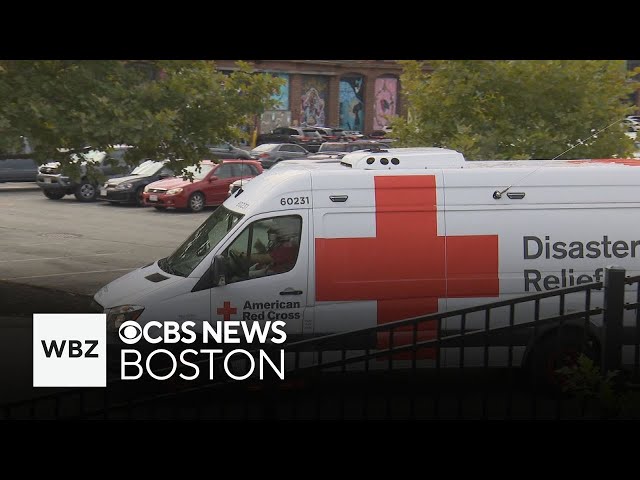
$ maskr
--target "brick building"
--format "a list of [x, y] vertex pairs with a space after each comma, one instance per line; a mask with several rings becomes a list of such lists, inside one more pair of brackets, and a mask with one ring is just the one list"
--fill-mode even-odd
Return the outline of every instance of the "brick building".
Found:
[[[401, 101], [399, 78], [403, 68], [394, 60], [249, 60], [256, 71], [274, 73], [286, 81], [278, 96], [279, 104], [278, 109], [266, 112], [261, 116], [259, 128], [260, 132], [266, 132], [278, 126], [297, 125], [337, 126], [349, 130], [357, 130], [367, 134], [388, 125], [389, 117], [406, 114]], [[236, 69], [235, 60], [216, 60], [217, 69], [224, 71]]]

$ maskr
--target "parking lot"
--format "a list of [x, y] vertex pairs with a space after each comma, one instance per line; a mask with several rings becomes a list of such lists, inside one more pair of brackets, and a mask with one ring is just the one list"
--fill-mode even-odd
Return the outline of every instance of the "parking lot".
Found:
[[45, 198], [39, 189], [7, 191], [0, 189], [0, 280], [58, 289], [77, 294], [92, 295], [101, 287], [131, 270], [168, 255], [214, 210], [209, 208], [197, 214], [175, 211], [159, 212], [154, 209], [112, 205], [102, 202], [86, 203], [78, 202], [72, 195], [56, 201]]

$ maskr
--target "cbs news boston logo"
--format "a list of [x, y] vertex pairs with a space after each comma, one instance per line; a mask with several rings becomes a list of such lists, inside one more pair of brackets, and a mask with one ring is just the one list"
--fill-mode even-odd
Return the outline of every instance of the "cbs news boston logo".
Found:
[[34, 314], [33, 323], [33, 387], [106, 387], [106, 314]]

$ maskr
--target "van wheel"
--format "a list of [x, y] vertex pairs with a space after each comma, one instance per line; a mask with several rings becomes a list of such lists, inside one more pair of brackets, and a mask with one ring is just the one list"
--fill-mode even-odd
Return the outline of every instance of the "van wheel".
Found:
[[584, 354], [596, 363], [600, 358], [600, 346], [596, 339], [585, 333], [583, 329], [578, 327], [565, 327], [552, 330], [544, 335], [533, 347], [527, 362], [531, 381], [534, 386], [556, 393], [560, 392], [567, 381], [566, 377], [557, 371], [562, 368], [575, 366], [579, 355]]
[[190, 196], [188, 204], [189, 209], [193, 212], [199, 212], [204, 209], [205, 199], [203, 194], [199, 192], [195, 192]]
[[76, 187], [74, 194], [77, 200], [84, 202], [91, 202], [96, 200], [98, 194], [98, 190], [95, 185], [92, 184], [85, 180]]
[[49, 199], [53, 200], [57, 200], [62, 199], [65, 195], [65, 193], [56, 192], [44, 191], [43, 190], [44, 195]]

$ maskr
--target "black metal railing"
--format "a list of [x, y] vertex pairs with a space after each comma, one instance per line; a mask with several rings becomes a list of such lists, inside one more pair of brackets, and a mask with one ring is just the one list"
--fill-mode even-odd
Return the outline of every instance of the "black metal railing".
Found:
[[[223, 376], [213, 381], [138, 382], [110, 381], [107, 389], [76, 389], [0, 407], [0, 418], [190, 418], [235, 419], [269, 418], [290, 419], [327, 418], [596, 418], [616, 416], [633, 416], [635, 405], [611, 404], [610, 397], [600, 398], [597, 389], [607, 381], [606, 372], [619, 372], [614, 394], [628, 399], [640, 366], [640, 276], [626, 277], [623, 269], [608, 268], [604, 281], [586, 284], [373, 326], [348, 332], [332, 334], [287, 344], [284, 348], [287, 356], [285, 379], [233, 381]], [[571, 383], [585, 375], [576, 365], [576, 358], [591, 358], [594, 363], [586, 366], [592, 390]], [[247, 370], [248, 359], [234, 362], [236, 368]], [[623, 358], [624, 346], [632, 346], [632, 355]], [[570, 375], [557, 372], [564, 365], [570, 366]], [[625, 303], [625, 292], [634, 299]]]

